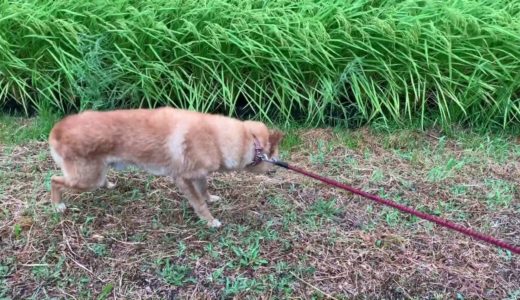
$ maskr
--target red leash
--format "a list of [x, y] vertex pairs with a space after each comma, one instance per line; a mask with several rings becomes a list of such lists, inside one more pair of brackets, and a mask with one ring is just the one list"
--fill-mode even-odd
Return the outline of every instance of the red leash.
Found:
[[490, 236], [485, 235], [447, 220], [421, 212], [412, 208], [402, 205], [390, 200], [382, 198], [372, 194], [367, 193], [349, 186], [328, 178], [323, 177], [319, 175], [311, 173], [297, 167], [292, 166], [287, 163], [263, 158], [264, 161], [272, 163], [276, 165], [296, 172], [301, 174], [318, 180], [341, 189], [349, 191], [377, 202], [384, 205], [389, 206], [423, 219], [433, 222], [437, 224], [457, 231], [469, 236], [508, 250], [516, 254], [520, 254], [520, 247], [514, 246]]

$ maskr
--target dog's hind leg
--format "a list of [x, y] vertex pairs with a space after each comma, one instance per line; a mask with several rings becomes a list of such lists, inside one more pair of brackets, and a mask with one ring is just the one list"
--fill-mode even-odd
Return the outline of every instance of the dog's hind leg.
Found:
[[216, 202], [221, 200], [221, 197], [215, 195], [211, 195], [208, 191], [207, 179], [205, 177], [199, 179], [193, 180], [193, 182], [199, 193], [203, 196], [204, 200], [210, 203]]
[[53, 176], [51, 179], [51, 200], [57, 211], [62, 212], [66, 209], [66, 205], [62, 201], [62, 194], [64, 190], [69, 190], [78, 193], [92, 191], [103, 186], [108, 187], [111, 183], [106, 180], [106, 167], [102, 161], [90, 161], [84, 160], [66, 161], [63, 161], [63, 170], [64, 176]]

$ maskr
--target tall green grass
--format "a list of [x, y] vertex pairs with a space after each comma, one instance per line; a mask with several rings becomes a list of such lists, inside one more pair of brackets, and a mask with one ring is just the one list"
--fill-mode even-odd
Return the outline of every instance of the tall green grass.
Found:
[[101, 109], [120, 107], [154, 107], [164, 105], [236, 115], [252, 114], [267, 121], [303, 122], [309, 125], [379, 121], [405, 122], [414, 119], [423, 122], [437, 122], [444, 126], [456, 123], [484, 126], [518, 127], [520, 119], [520, 2], [511, 0], [433, 0], [429, 1], [339, 0], [146, 0], [80, 1], [64, 0], [8, 1], [0, 1], [0, 105], [16, 102], [27, 111], [32, 106], [41, 109], [50, 107], [65, 112], [90, 108]]

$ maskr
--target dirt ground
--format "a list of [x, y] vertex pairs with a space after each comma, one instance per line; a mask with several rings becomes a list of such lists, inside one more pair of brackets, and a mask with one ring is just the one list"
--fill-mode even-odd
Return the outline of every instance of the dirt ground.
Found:
[[[212, 212], [224, 224], [219, 230], [207, 229], [196, 217], [183, 198], [166, 178], [152, 177], [138, 170], [109, 173], [109, 178], [118, 183], [116, 190], [100, 190], [79, 195], [65, 194], [69, 210], [63, 215], [55, 213], [48, 202], [50, 176], [59, 173], [49, 155], [46, 143], [36, 141], [15, 145], [3, 145], [0, 154], [0, 299], [185, 299], [323, 299], [520, 299], [520, 263], [519, 256], [328, 186], [283, 169], [271, 176], [255, 176], [245, 173], [213, 175], [210, 184], [213, 194], [221, 195], [224, 201], [210, 205]], [[349, 131], [316, 129], [290, 132], [284, 141], [283, 158], [296, 165], [432, 214], [438, 215], [516, 245], [520, 245], [520, 147], [517, 142], [500, 137], [480, 136], [464, 132], [450, 139], [434, 131], [423, 132], [401, 131], [386, 133], [364, 129]]]

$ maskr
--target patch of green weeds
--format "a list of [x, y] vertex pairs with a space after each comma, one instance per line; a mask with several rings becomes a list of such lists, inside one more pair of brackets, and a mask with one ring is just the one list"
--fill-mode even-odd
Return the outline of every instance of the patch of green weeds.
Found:
[[[62, 220], [62, 214], [56, 210], [54, 206], [52, 204], [44, 207], [43, 209], [46, 215], [49, 216], [49, 220], [50, 222], [48, 223], [49, 227], [48, 229], [51, 230], [55, 228]], [[77, 220], [80, 215], [77, 213], [73, 213], [73, 218]]]
[[185, 243], [183, 241], [179, 241], [177, 247], [177, 256], [180, 257], [184, 255], [186, 251], [187, 247]]
[[0, 278], [1, 278], [5, 277], [9, 275], [10, 270], [9, 266], [1, 264], [0, 265]]
[[49, 281], [59, 280], [62, 276], [61, 275], [62, 270], [65, 260], [65, 256], [60, 256], [58, 262], [54, 266], [50, 264], [45, 264], [45, 263], [32, 267], [31, 272], [34, 278], [38, 280], [42, 280]]
[[51, 186], [51, 179], [54, 174], [55, 176], [54, 172], [50, 171], [49, 171], [45, 173], [45, 175], [43, 179], [43, 184], [47, 192], [50, 192]]
[[267, 282], [270, 288], [274, 290], [272, 291], [279, 296], [284, 296], [282, 297], [287, 298], [291, 296], [293, 292], [293, 287], [296, 279], [290, 272], [295, 268], [291, 266], [285, 261], [279, 261], [275, 266], [274, 272], [267, 275]]
[[511, 251], [508, 250], [498, 249], [498, 253], [499, 255], [504, 261], [509, 262], [510, 262], [512, 258], [512, 254]]
[[274, 196], [268, 198], [268, 202], [281, 212], [282, 216], [282, 224], [283, 228], [282, 228], [285, 232], [289, 227], [290, 225], [297, 221], [298, 217], [298, 215], [296, 211], [294, 206], [281, 196]]
[[486, 200], [489, 208], [493, 208], [502, 207], [508, 207], [511, 203], [513, 199], [514, 195], [515, 187], [512, 183], [502, 180], [498, 179], [489, 179], [485, 181], [486, 186], [491, 190], [486, 196]]
[[468, 187], [464, 185], [453, 185], [450, 190], [452, 195], [457, 196], [462, 196], [466, 195], [468, 191]]
[[327, 199], [329, 200], [321, 199], [317, 199], [311, 206], [307, 208], [303, 214], [303, 223], [311, 228], [316, 228], [321, 226], [327, 222], [333, 220], [342, 210], [338, 208], [336, 199]]
[[265, 284], [261, 281], [254, 278], [249, 278], [242, 275], [239, 275], [233, 278], [225, 277], [225, 285], [223, 293], [225, 297], [231, 297], [236, 296], [242, 293], [248, 292], [254, 294], [263, 292], [266, 288]]
[[133, 190], [132, 188], [131, 192], [130, 197], [127, 198], [131, 201], [136, 201], [143, 198], [143, 194], [140, 189], [134, 188]]
[[91, 282], [90, 278], [87, 276], [82, 276], [79, 278], [73, 278], [74, 285], [78, 290], [78, 295], [83, 299], [92, 299], [92, 290], [89, 286]]
[[172, 264], [169, 259], [160, 260], [156, 261], [156, 265], [160, 266], [159, 269], [160, 269], [159, 274], [168, 284], [180, 287], [190, 283], [196, 283], [196, 278], [191, 277], [192, 269], [188, 265], [180, 264]]
[[224, 277], [225, 267], [221, 267], [216, 269], [207, 277], [208, 281], [219, 284], [223, 285], [224, 283]]
[[347, 148], [355, 150], [359, 149], [361, 142], [361, 137], [359, 133], [351, 132], [350, 131], [343, 128], [341, 128], [335, 127], [333, 131], [336, 135], [337, 139], [338, 139], [342, 146], [346, 146]]
[[371, 181], [372, 181], [377, 183], [382, 181], [384, 179], [384, 175], [381, 169], [376, 169], [372, 172]]
[[339, 237], [336, 227], [331, 227], [330, 230], [327, 235], [325, 239], [328, 245], [333, 246], [335, 245]]
[[328, 156], [333, 150], [334, 148], [334, 144], [320, 139], [320, 140], [317, 141], [317, 150], [313, 153], [310, 155], [310, 159], [311, 163], [318, 165], [322, 165], [325, 163]]
[[[3, 298], [8, 296], [6, 296], [9, 290], [7, 283], [6, 277], [10, 274], [10, 268], [8, 265], [4, 265], [4, 262], [1, 263], [0, 264], [0, 299], [5, 299]], [[9, 298], [4, 298], [7, 299]]]
[[[388, 226], [393, 227], [397, 226], [401, 224], [408, 226], [415, 224], [418, 220], [413, 215], [403, 214], [398, 210], [390, 207], [382, 206], [380, 217], [382, 217]], [[382, 198], [391, 200], [395, 202], [406, 206], [410, 206], [410, 202], [409, 200], [398, 195], [393, 194], [388, 192], [381, 188], [378, 192], [377, 195]], [[371, 221], [362, 228], [366, 231], [373, 231], [378, 223], [375, 221]], [[371, 203], [366, 206], [366, 212], [370, 214], [374, 212], [374, 207]]]
[[503, 299], [506, 300], [516, 300], [520, 299], [520, 289], [516, 289], [516, 290], [510, 292], [507, 298]]
[[211, 256], [211, 258], [215, 259], [219, 259], [220, 257], [220, 253], [216, 250], [214, 245], [211, 243], [209, 243], [204, 246], [204, 250]]
[[370, 160], [372, 158], [373, 154], [373, 153], [370, 149], [366, 148], [363, 152], [363, 156], [365, 160]]
[[417, 148], [420, 141], [416, 139], [418, 138], [411, 132], [413, 131], [401, 130], [393, 133], [384, 135], [382, 144], [384, 148], [388, 150], [393, 149], [393, 150], [410, 151]]
[[326, 199], [319, 199], [315, 202], [308, 208], [304, 214], [305, 217], [321, 217], [327, 219], [331, 219], [341, 211], [337, 206], [337, 200], [333, 198], [325, 200]]
[[462, 169], [467, 162], [463, 160], [458, 160], [454, 158], [449, 158], [445, 164], [433, 167], [428, 173], [427, 178], [430, 181], [434, 182], [438, 182], [446, 179], [453, 175], [453, 171], [458, 171]]
[[357, 159], [353, 157], [349, 156], [345, 156], [343, 159], [343, 168], [349, 170], [352, 168], [357, 167], [359, 164]]
[[280, 237], [278, 232], [274, 226], [274, 221], [272, 220], [268, 220], [265, 224], [260, 230], [255, 231], [251, 231], [249, 235], [244, 240], [245, 243], [255, 242], [253, 241], [258, 240], [271, 241], [276, 240]]
[[273, 197], [268, 197], [268, 202], [276, 208], [282, 210], [288, 210], [292, 208], [292, 207], [287, 201], [287, 200], [280, 196], [271, 196]]
[[511, 137], [505, 134], [503, 135], [479, 134], [471, 132], [463, 132], [456, 137], [458, 143], [462, 145], [464, 148], [473, 150], [482, 154], [485, 156], [493, 159], [500, 163], [504, 162], [509, 157], [511, 153], [514, 153], [520, 150], [520, 146], [511, 142]]
[[286, 231], [290, 229], [288, 228], [298, 220], [298, 214], [295, 210], [291, 210], [291, 211], [286, 212], [283, 218], [282, 222], [283, 230]]
[[284, 296], [284, 297], [288, 297], [293, 294], [292, 293], [293, 289], [293, 285], [295, 281], [294, 277], [290, 275], [281, 275], [269, 274], [268, 277], [268, 283], [271, 288], [273, 288], [274, 293], [280, 294]]
[[13, 226], [13, 237], [14, 235], [15, 239], [19, 239], [21, 236], [21, 234], [23, 230], [20, 224], [16, 223]]
[[88, 247], [96, 257], [102, 257], [106, 256], [108, 252], [106, 244], [98, 243], [94, 243], [88, 246]]
[[240, 267], [251, 267], [255, 269], [259, 267], [268, 263], [268, 260], [262, 257], [260, 251], [260, 243], [258, 237], [251, 243], [243, 243], [248, 245], [244, 247], [233, 245], [230, 246], [230, 250], [233, 252]]
[[142, 232], [140, 232], [135, 234], [134, 234], [129, 237], [129, 240], [132, 242], [142, 242], [146, 240], [146, 233]]
[[386, 206], [383, 210], [383, 215], [387, 224], [391, 227], [395, 227], [396, 226], [401, 222], [400, 217], [400, 212], [397, 210], [392, 208], [388, 208]]
[[153, 216], [151, 221], [152, 227], [152, 229], [156, 230], [157, 229], [162, 228], [163, 226], [159, 218], [159, 216]]
[[442, 216], [446, 214], [450, 214], [454, 216], [451, 218], [457, 221], [462, 221], [467, 219], [467, 214], [459, 208], [457, 204], [456, 203], [452, 201], [448, 202], [442, 201], [438, 201], [438, 203], [436, 209], [434, 210], [434, 214], [438, 216]]
[[300, 137], [293, 131], [287, 131], [284, 136], [281, 142], [280, 147], [280, 151], [285, 151], [289, 152], [290, 151], [294, 148], [302, 144], [302, 141]]
[[271, 241], [278, 240], [280, 237], [279, 233], [276, 229], [272, 220], [268, 220], [270, 221], [267, 221], [260, 233], [259, 233], [264, 240]]
[[446, 149], [447, 141], [447, 137], [445, 136], [441, 136], [438, 141], [437, 145], [434, 148], [436, 152], [441, 154], [445, 153]]
[[89, 237], [92, 229], [91, 227], [96, 218], [95, 216], [87, 216], [85, 220], [81, 226], [81, 233], [82, 233], [84, 237]]
[[108, 297], [112, 292], [114, 287], [113, 283], [108, 283], [108, 284], [104, 286], [100, 294], [98, 295], [97, 300], [103, 300], [108, 298]]

